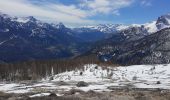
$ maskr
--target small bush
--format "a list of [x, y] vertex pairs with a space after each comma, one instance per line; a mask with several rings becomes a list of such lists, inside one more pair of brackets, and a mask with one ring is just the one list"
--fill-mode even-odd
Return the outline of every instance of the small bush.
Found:
[[161, 82], [159, 81], [157, 81], [156, 84], [161, 84]]
[[87, 87], [89, 84], [83, 81], [79, 81], [81, 82], [78, 82], [76, 86], [79, 87]]
[[133, 80], [137, 80], [137, 76], [135, 76], [131, 79]]
[[83, 72], [80, 72], [80, 76], [84, 75], [83, 74]]

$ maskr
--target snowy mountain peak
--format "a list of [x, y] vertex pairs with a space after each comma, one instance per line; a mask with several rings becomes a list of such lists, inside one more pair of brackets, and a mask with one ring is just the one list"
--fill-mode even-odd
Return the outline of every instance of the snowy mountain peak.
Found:
[[53, 22], [51, 25], [56, 28], [59, 29], [61, 29], [66, 28], [64, 24], [60, 22], [61, 23], [54, 24]]
[[60, 22], [61, 23], [57, 24], [58, 28], [65, 28], [65, 25], [64, 24]]
[[119, 24], [101, 24], [94, 26], [84, 26], [83, 28], [87, 29], [91, 29], [96, 30], [101, 32], [106, 33], [112, 34], [120, 32], [127, 33], [128, 29], [132, 34], [133, 29], [134, 31], [135, 29], [134, 34], [139, 34], [139, 32], [141, 36], [142, 34], [145, 35], [154, 33], [162, 29], [170, 27], [170, 14], [165, 14], [167, 15], [163, 15], [159, 17], [156, 21], [154, 21], [144, 24], [133, 24], [129, 25]]
[[22, 23], [26, 23], [30, 21], [33, 22], [37, 21], [36, 20], [35, 18], [27, 17], [16, 17], [11, 20], [14, 21]]
[[159, 30], [165, 28], [170, 27], [170, 14], [165, 14], [167, 15], [164, 15], [160, 17], [158, 17], [158, 19], [156, 23], [156, 25]]
[[11, 21], [15, 21], [21, 23], [33, 22], [37, 22], [37, 19], [32, 16], [25, 17], [21, 17], [11, 16], [7, 14], [5, 14], [1, 12], [0, 13], [0, 17], [4, 19], [10, 19]]
[[92, 26], [85, 26], [82, 28], [87, 28], [95, 30], [97, 30], [104, 33], [111, 34], [122, 30], [127, 28], [128, 26], [121, 24], [98, 24], [100, 25]]
[[26, 19], [33, 22], [37, 21], [37, 19], [32, 16], [29, 16], [24, 18]]
[[0, 17], [2, 17], [6, 19], [7, 18], [12, 18], [7, 14], [3, 14], [5, 13], [0, 12]]
[[143, 25], [149, 33], [153, 33], [158, 31], [158, 29], [156, 25], [156, 21], [152, 21], [152, 22], [147, 23]]

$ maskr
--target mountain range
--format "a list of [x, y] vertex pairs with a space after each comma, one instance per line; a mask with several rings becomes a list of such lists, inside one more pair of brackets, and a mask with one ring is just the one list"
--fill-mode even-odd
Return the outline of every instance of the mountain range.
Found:
[[69, 57], [73, 56], [85, 50], [84, 47], [78, 46], [79, 45], [86, 45], [86, 43], [81, 41], [68, 33], [72, 31], [70, 29], [65, 27], [62, 23], [56, 24], [57, 25], [53, 24], [44, 23], [38, 20], [33, 17], [20, 18], [14, 17], [9, 17], [11, 16], [5, 14], [1, 14], [0, 17], [0, 60], [3, 62], [24, 61], [24, 60], [45, 59], [53, 59]]
[[[143, 24], [134, 24], [130, 25], [118, 24], [101, 24], [94, 26], [86, 26], [75, 28], [70, 28], [61, 23], [56, 24], [52, 23], [46, 23], [38, 20], [32, 16], [26, 17], [13, 17], [6, 14], [0, 13], [0, 62], [10, 62], [30, 60], [48, 59], [52, 59], [71, 58], [79, 55], [90, 54], [95, 54], [102, 60], [106, 61], [111, 60], [111, 61], [123, 64], [128, 64], [151, 63], [167, 63], [169, 60], [168, 37], [170, 33], [168, 27], [170, 27], [170, 14], [167, 14], [160, 17], [155, 21], [149, 23]], [[155, 57], [154, 55], [160, 55], [162, 56]]]

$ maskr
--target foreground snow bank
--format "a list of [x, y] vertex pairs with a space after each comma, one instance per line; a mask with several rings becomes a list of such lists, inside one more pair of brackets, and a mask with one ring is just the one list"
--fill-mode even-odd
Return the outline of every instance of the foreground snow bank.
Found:
[[[110, 91], [110, 88], [155, 88], [166, 89], [170, 89], [170, 64], [164, 65], [139, 65], [129, 66], [121, 67], [123, 66], [118, 67], [114, 67], [110, 66], [106, 67], [99, 66], [95, 64], [88, 64], [90, 65], [86, 65], [81, 69], [75, 69], [75, 70], [62, 73], [52, 76], [37, 83], [33, 83], [32, 85], [26, 84], [9, 84], [1, 83], [0, 86], [0, 91], [2, 91], [10, 93], [18, 93], [33, 92], [37, 92], [35, 91], [46, 93], [57, 90], [59, 92], [68, 91], [72, 89], [80, 89], [84, 91], [94, 90], [95, 91]], [[76, 84], [81, 81], [83, 81], [88, 83], [89, 85], [86, 87], [77, 87]]]
[[113, 85], [117, 84], [118, 86], [122, 84], [123, 85], [129, 84], [134, 85], [135, 88], [157, 88], [170, 89], [170, 86], [168, 85], [170, 82], [170, 64], [168, 65], [137, 65], [121, 67], [114, 67], [116, 68], [110, 67], [103, 67], [96, 65], [86, 65], [84, 66], [84, 70], [78, 70], [67, 72], [62, 73], [54, 76], [54, 80], [51, 81], [55, 81], [77, 81], [82, 81], [94, 83], [103, 83], [107, 84], [109, 83]]

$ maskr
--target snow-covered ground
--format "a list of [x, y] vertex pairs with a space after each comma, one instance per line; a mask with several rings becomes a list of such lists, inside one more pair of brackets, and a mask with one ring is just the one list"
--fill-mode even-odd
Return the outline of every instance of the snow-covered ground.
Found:
[[[166, 89], [170, 89], [170, 64], [164, 65], [137, 65], [122, 67], [102, 67], [94, 64], [84, 65], [84, 69], [81, 70], [79, 69], [58, 74], [48, 78], [44, 79], [41, 81], [37, 83], [27, 84], [20, 84], [14, 83], [8, 84], [4, 83], [0, 83], [0, 91], [6, 92], [9, 93], [19, 93], [36, 92], [40, 92], [45, 94], [40, 94], [34, 95], [32, 96], [46, 95], [51, 91], [56, 91], [56, 89], [59, 93], [58, 95], [64, 91], [68, 91], [72, 89], [79, 89], [85, 91], [93, 90], [96, 91], [110, 91], [108, 87], [117, 88], [146, 88], [155, 88]], [[81, 81], [87, 82], [90, 85], [86, 87], [77, 87], [76, 84]]]

